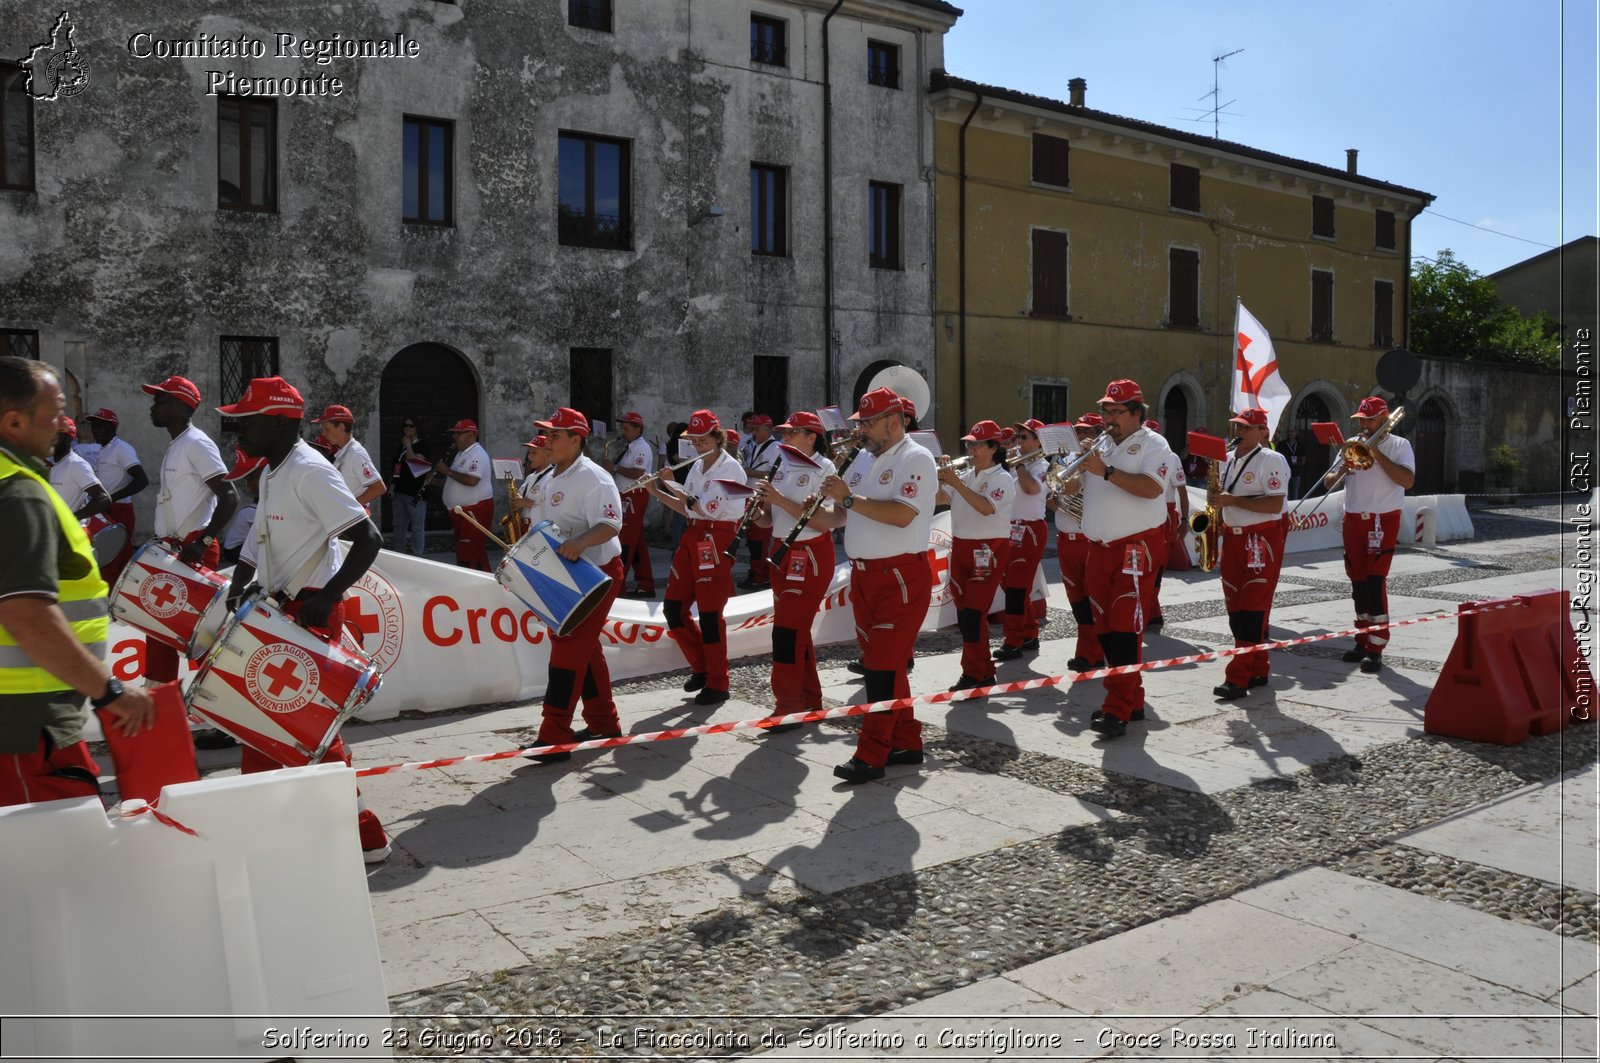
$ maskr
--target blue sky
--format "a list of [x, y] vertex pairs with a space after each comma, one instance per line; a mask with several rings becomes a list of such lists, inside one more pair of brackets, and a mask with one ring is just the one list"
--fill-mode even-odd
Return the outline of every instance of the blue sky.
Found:
[[1095, 3], [1078, 0], [952, 0], [966, 12], [945, 39], [946, 65], [954, 75], [1065, 100], [1071, 77], [1086, 78], [1088, 107], [1208, 134], [1212, 123], [1193, 120], [1212, 105], [1213, 56], [1241, 49], [1221, 67], [1222, 138], [1342, 169], [1347, 148], [1360, 148], [1359, 169], [1363, 174], [1431, 193], [1438, 198], [1413, 227], [1413, 254], [1431, 257], [1444, 247], [1485, 275], [1576, 237], [1596, 233], [1596, 3], [1592, 0], [1346, 0], [1330, 5], [1239, 0], [1202, 4], [1147, 0]]

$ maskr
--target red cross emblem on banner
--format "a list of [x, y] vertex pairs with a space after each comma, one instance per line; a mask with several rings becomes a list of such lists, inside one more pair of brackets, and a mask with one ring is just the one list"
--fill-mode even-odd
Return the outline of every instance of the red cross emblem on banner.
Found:
[[369, 634], [377, 635], [381, 629], [381, 616], [377, 613], [368, 611], [361, 595], [353, 594], [343, 602], [346, 621], [356, 628], [363, 637]]
[[1253, 339], [1240, 331], [1237, 335], [1236, 368], [1243, 380], [1243, 389], [1252, 396], [1259, 396], [1262, 387], [1266, 380], [1276, 369], [1277, 361], [1273, 360], [1256, 369], [1247, 354], [1247, 349]]
[[930, 548], [926, 553], [935, 588], [939, 585], [949, 568], [948, 553], [941, 557], [936, 550]]

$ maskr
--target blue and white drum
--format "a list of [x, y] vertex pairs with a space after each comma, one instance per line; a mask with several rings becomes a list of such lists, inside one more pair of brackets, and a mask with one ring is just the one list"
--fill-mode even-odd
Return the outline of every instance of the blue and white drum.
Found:
[[560, 555], [558, 549], [564, 541], [554, 533], [552, 521], [541, 521], [530, 528], [505, 556], [496, 571], [496, 578], [503, 587], [543, 620], [556, 636], [567, 636], [605, 601], [612, 579], [586, 559], [570, 561]]

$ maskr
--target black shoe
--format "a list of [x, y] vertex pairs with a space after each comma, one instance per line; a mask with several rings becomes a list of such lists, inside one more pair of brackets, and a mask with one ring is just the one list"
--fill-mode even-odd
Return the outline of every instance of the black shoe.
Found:
[[1024, 641], [1021, 648], [1024, 652], [1037, 652], [1040, 648], [1040, 640], [1037, 638], [1031, 638]]
[[706, 677], [705, 673], [692, 673], [691, 677], [684, 683], [682, 689], [686, 692], [691, 692], [699, 690], [705, 686], [706, 682]]
[[543, 764], [559, 763], [569, 761], [572, 755], [570, 751], [560, 751], [525, 755], [526, 759]]
[[1360, 666], [1360, 671], [1364, 673], [1375, 674], [1383, 668], [1381, 655], [1377, 654], [1366, 654], [1362, 660]]
[[862, 662], [856, 661], [847, 665], [847, 670], [853, 674], [866, 676], [867, 670]]
[[1235, 700], [1244, 696], [1248, 693], [1248, 688], [1240, 686], [1230, 682], [1226, 682], [1213, 688], [1213, 694], [1216, 698], [1226, 701]]
[[232, 736], [220, 730], [212, 728], [207, 728], [193, 732], [193, 743], [196, 749], [211, 750], [218, 750], [230, 748], [238, 745], [237, 740]]
[[974, 677], [963, 674], [955, 685], [948, 689], [951, 693], [995, 685], [996, 680], [993, 675], [984, 678]]
[[920, 765], [925, 762], [924, 751], [920, 750], [892, 750], [888, 756], [886, 764], [895, 765]]
[[915, 662], [914, 656], [908, 659], [907, 668], [907, 672], [914, 670]]
[[586, 741], [621, 737], [621, 732], [609, 733], [597, 733], [588, 728], [582, 728], [573, 732], [573, 741], [580, 742]]
[[720, 704], [729, 699], [729, 691], [705, 687], [696, 696], [694, 700], [695, 705], [707, 706]]
[[1004, 645], [993, 653], [993, 659], [997, 661], [1008, 661], [1018, 659], [1024, 655], [1024, 651], [1022, 647], [1015, 647], [1008, 645]]
[[789, 732], [802, 728], [804, 725], [800, 722], [788, 722], [786, 723], [777, 724], [765, 729], [766, 734], [771, 735]]
[[885, 774], [885, 769], [881, 767], [873, 767], [853, 756], [849, 761], [834, 768], [833, 773], [836, 777], [850, 784], [857, 784], [882, 778]]
[[1127, 723], [1116, 717], [1102, 713], [1098, 720], [1091, 719], [1090, 728], [1108, 740], [1123, 736], [1127, 729]]
[[1146, 623], [1146, 630], [1153, 631], [1159, 631], [1164, 625], [1164, 616], [1157, 616]]
[[1249, 689], [1265, 686], [1269, 683], [1270, 676], [1258, 676], [1250, 678], [1247, 685]]
[[[1129, 722], [1139, 722], [1145, 720], [1145, 710], [1142, 708], [1134, 710], [1131, 714]], [[1097, 722], [1105, 718], [1106, 714], [1101, 710], [1096, 710], [1090, 717], [1091, 726]]]
[[1355, 663], [1363, 661], [1367, 655], [1366, 651], [1359, 647], [1345, 651], [1341, 656], [1341, 660], [1347, 663]]
[[657, 596], [655, 591], [635, 590], [623, 594], [621, 597], [638, 600], [652, 600]]
[[1075, 672], [1082, 672], [1094, 670], [1105, 667], [1105, 661], [1090, 662], [1081, 657], [1074, 657], [1068, 661], [1068, 668]]

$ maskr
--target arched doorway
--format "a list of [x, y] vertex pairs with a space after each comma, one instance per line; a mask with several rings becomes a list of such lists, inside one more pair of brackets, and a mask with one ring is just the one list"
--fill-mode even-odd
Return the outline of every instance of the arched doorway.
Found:
[[1317, 441], [1311, 425], [1318, 422], [1329, 422], [1332, 418], [1326, 403], [1319, 395], [1305, 395], [1296, 407], [1294, 419], [1294, 440], [1298, 447], [1300, 462], [1299, 467], [1291, 466], [1291, 503], [1310, 489], [1317, 479], [1325, 473], [1332, 463], [1332, 448]]
[[1438, 494], [1446, 491], [1446, 467], [1448, 412], [1443, 402], [1433, 397], [1422, 404], [1412, 437], [1416, 463], [1416, 480], [1411, 494]]
[[1190, 429], [1190, 408], [1188, 396], [1183, 387], [1173, 387], [1167, 393], [1159, 419], [1161, 426], [1161, 433], [1175, 452], [1182, 453], [1187, 447], [1188, 433]]
[[[482, 426], [482, 409], [479, 383], [471, 364], [455, 349], [434, 342], [409, 345], [394, 355], [386, 365], [380, 382], [378, 427], [382, 450], [373, 456], [386, 476], [392, 476], [394, 459], [401, 447], [401, 425], [407, 417], [415, 418], [430, 457], [441, 458], [452, 445], [448, 430], [459, 418], [472, 418]], [[426, 527], [431, 531], [448, 531], [452, 527], [439, 499], [441, 485], [436, 481], [429, 493]], [[384, 497], [381, 526], [386, 532], [392, 528], [388, 495]]]

